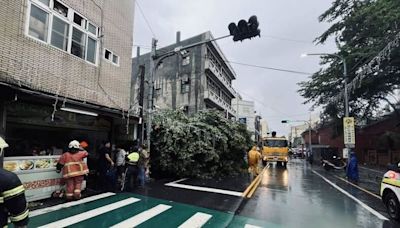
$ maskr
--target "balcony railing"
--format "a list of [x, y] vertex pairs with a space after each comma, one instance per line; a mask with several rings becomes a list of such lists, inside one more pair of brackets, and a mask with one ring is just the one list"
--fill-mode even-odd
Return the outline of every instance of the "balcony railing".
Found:
[[208, 99], [212, 101], [213, 103], [217, 105], [221, 108], [225, 110], [226, 110], [233, 115], [236, 115], [236, 110], [235, 110], [227, 103], [220, 97], [217, 94], [210, 90], [204, 92], [204, 99]]
[[211, 73], [215, 75], [222, 84], [225, 85], [226, 89], [234, 96], [236, 96], [236, 93], [228, 79], [224, 76], [224, 74], [221, 69], [218, 68], [210, 59], [206, 59], [205, 64], [205, 69], [210, 71]]

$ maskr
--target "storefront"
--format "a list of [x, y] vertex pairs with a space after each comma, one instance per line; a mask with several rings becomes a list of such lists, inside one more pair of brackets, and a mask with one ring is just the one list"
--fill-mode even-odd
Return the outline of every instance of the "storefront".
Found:
[[58, 106], [55, 112], [50, 100], [42, 99], [34, 100], [32, 96], [25, 97], [21, 95], [15, 100], [3, 102], [5, 130], [3, 134], [9, 146], [4, 152], [3, 168], [16, 173], [23, 183], [26, 189], [26, 196], [28, 201], [32, 201], [50, 197], [52, 192], [58, 190], [62, 187], [61, 174], [57, 173], [55, 168], [58, 160], [62, 153], [67, 150], [68, 143], [72, 140], [85, 141], [90, 145], [88, 149], [89, 155], [87, 162], [92, 173], [95, 173], [97, 156], [96, 152], [104, 142], [111, 140], [112, 142], [133, 141], [136, 136], [134, 120], [130, 126], [129, 134], [120, 134], [127, 129], [126, 121], [115, 114], [109, 114], [103, 111], [94, 112], [97, 109], [89, 109], [85, 107], [73, 106], [67, 103], [64, 107], [70, 107], [64, 111]]

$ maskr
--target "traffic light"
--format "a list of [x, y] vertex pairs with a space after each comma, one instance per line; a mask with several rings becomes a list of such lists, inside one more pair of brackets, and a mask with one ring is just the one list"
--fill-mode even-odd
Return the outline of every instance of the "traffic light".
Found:
[[242, 41], [245, 39], [250, 39], [257, 36], [260, 36], [260, 29], [258, 29], [259, 25], [259, 23], [256, 16], [251, 16], [248, 21], [244, 20], [243, 19], [239, 21], [237, 25], [233, 22], [228, 25], [228, 28], [230, 32], [230, 35], [232, 35], [234, 41]]

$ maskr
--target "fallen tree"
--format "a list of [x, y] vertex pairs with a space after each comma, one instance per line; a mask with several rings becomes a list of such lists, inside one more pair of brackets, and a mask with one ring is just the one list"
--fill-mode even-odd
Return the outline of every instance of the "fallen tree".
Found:
[[151, 160], [152, 172], [157, 176], [190, 177], [205, 178], [209, 178], [217, 176], [234, 175], [239, 173], [245, 166], [244, 158], [245, 154], [249, 149], [252, 143], [250, 134], [247, 130], [245, 125], [224, 118], [219, 112], [212, 110], [203, 111], [189, 117], [180, 111], [167, 110], [160, 112], [155, 116], [154, 121], [153, 130], [151, 136]]

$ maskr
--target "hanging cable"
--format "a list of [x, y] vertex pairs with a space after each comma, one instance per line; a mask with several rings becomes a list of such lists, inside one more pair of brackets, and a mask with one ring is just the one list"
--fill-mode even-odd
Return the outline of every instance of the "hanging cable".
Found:
[[137, 6], [138, 6], [138, 8], [144, 19], [146, 23], [154, 38], [156, 38], [156, 36], [151, 26], [144, 13], [140, 5], [138, 0], [135, 1]]

